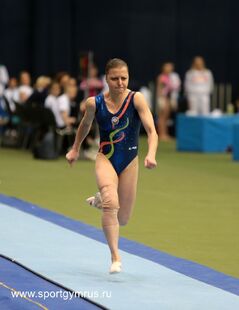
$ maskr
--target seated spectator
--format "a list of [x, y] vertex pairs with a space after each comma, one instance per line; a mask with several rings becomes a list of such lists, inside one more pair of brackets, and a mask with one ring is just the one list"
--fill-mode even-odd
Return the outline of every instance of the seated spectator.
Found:
[[0, 99], [2, 96], [5, 88], [8, 83], [9, 80], [9, 76], [7, 68], [2, 64], [0, 64]]
[[5, 106], [3, 106], [3, 101], [0, 101], [0, 134], [3, 130], [3, 126], [8, 124], [9, 118], [9, 117], [6, 111]]
[[57, 73], [55, 79], [59, 84], [61, 89], [61, 93], [64, 93], [65, 90], [68, 85], [69, 81], [71, 77], [70, 76], [67, 72], [62, 71], [62, 72]]
[[19, 82], [19, 86], [16, 91], [14, 95], [14, 101], [20, 104], [24, 104], [27, 100], [32, 94], [33, 93], [33, 89], [31, 86], [31, 77], [28, 71], [23, 71], [20, 73]]
[[60, 113], [62, 120], [63, 127], [71, 128], [73, 125], [77, 125], [77, 119], [76, 115], [72, 116], [72, 105], [74, 102], [74, 107], [75, 105], [74, 100], [75, 100], [77, 93], [77, 87], [68, 85], [67, 87], [66, 85], [65, 91], [62, 95], [58, 97], [58, 101]]
[[12, 112], [14, 112], [16, 108], [16, 106], [14, 102], [14, 97], [17, 91], [17, 79], [14, 77], [12, 77], [9, 79], [8, 86], [4, 91], [3, 94], [5, 96], [9, 103], [9, 106]]
[[70, 77], [68, 81], [67, 85], [72, 86], [78, 87], [77, 86], [77, 80], [75, 78], [71, 77]]
[[46, 98], [45, 100], [45, 104], [44, 104], [46, 108], [50, 109], [53, 113], [55, 117], [56, 122], [56, 126], [59, 128], [64, 128], [65, 126], [59, 107], [58, 97], [60, 94], [61, 90], [60, 86], [58, 82], [54, 81], [51, 85], [49, 90], [49, 94]]
[[33, 92], [29, 98], [27, 99], [27, 103], [36, 104], [34, 105], [39, 105], [43, 106], [46, 98], [48, 94], [48, 88], [51, 82], [51, 80], [49, 77], [45, 76], [41, 76], [37, 78], [34, 88]]

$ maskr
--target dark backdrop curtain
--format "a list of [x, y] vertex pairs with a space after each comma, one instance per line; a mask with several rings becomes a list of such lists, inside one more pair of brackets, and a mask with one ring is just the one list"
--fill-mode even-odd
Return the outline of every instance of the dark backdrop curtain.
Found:
[[234, 96], [239, 90], [239, 24], [238, 20], [239, 4], [238, 0], [203, 0], [199, 1], [183, 0], [144, 0], [123, 0], [116, 2], [108, 0], [99, 1], [93, 5], [91, 1], [69, 0], [0, 0], [0, 63], [6, 63], [11, 75], [17, 75], [20, 70], [27, 69], [35, 77], [41, 74], [54, 74], [58, 71], [65, 70], [77, 76], [79, 69], [79, 58], [80, 52], [90, 50], [94, 52], [95, 60], [99, 66], [101, 73], [103, 73], [105, 62], [112, 57], [122, 57], [129, 63], [132, 78], [142, 83], [154, 80], [160, 69], [162, 62], [170, 60], [175, 62], [177, 70], [183, 79], [186, 70], [190, 65], [193, 56], [198, 55], [205, 57], [208, 66], [213, 72], [217, 82], [233, 82]]

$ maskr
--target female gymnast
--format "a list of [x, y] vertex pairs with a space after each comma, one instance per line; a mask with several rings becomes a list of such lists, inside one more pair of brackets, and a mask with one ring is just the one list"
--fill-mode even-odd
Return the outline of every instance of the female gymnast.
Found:
[[99, 191], [96, 196], [87, 200], [90, 204], [102, 209], [102, 227], [110, 249], [112, 262], [110, 268], [110, 273], [117, 273], [121, 271], [121, 260], [118, 249], [119, 229], [119, 225], [126, 225], [131, 215], [136, 196], [136, 191], [138, 175], [138, 141], [141, 121], [148, 136], [148, 151], [144, 161], [145, 167], [149, 169], [155, 168], [157, 164], [155, 157], [158, 143], [158, 137], [155, 128], [153, 118], [146, 101], [140, 92], [134, 92], [128, 89], [129, 76], [128, 67], [125, 61], [115, 58], [108, 61], [105, 72], [109, 90], [94, 97], [89, 97], [86, 101], [86, 111], [77, 131], [74, 143], [70, 151], [66, 154], [66, 158], [71, 166], [78, 159], [79, 155], [80, 146], [90, 130], [92, 123], [95, 117], [99, 126], [100, 136], [100, 145], [96, 160], [95, 166], [96, 180]]

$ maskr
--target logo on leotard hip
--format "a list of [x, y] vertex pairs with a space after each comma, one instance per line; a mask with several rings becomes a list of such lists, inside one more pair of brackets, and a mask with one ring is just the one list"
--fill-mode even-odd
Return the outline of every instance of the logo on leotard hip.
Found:
[[119, 122], [119, 118], [115, 116], [113, 117], [112, 117], [111, 121], [113, 126], [117, 125]]

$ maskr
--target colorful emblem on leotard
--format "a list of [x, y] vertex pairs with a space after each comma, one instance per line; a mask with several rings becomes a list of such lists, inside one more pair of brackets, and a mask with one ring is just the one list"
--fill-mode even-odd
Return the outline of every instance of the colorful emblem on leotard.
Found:
[[111, 118], [112, 125], [113, 129], [115, 125], [116, 126], [119, 122], [119, 118], [115, 116]]
[[108, 159], [113, 155], [114, 151], [114, 144], [117, 143], [121, 141], [125, 138], [125, 134], [126, 133], [122, 132], [119, 138], [115, 140], [113, 140], [113, 137], [118, 133], [128, 127], [129, 123], [129, 119], [127, 117], [126, 125], [111, 132], [109, 136], [109, 141], [105, 141], [100, 144], [100, 152], [104, 151], [103, 150], [103, 147], [107, 145], [110, 145], [111, 148], [109, 153], [105, 154], [105, 155]]

